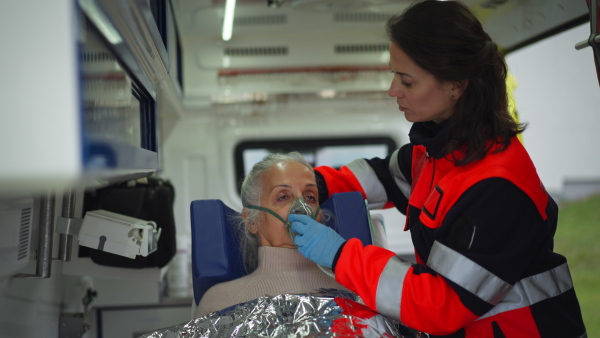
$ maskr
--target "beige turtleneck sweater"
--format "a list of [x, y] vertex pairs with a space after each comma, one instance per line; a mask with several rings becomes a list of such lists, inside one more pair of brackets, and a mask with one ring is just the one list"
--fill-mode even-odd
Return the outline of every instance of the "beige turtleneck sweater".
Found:
[[250, 274], [238, 279], [214, 285], [203, 296], [193, 317], [197, 318], [227, 307], [259, 298], [266, 295], [271, 296], [287, 293], [307, 293], [322, 288], [333, 288], [349, 291], [319, 269], [317, 265], [303, 256], [295, 249], [261, 246], [258, 253], [258, 268]]

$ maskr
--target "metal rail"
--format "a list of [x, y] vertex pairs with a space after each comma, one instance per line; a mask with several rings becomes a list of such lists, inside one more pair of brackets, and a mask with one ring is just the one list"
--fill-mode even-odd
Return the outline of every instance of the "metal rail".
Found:
[[[72, 226], [68, 226], [67, 226], [63, 234], [63, 232], [60, 233], [60, 237], [58, 259], [64, 262], [68, 262], [71, 260], [72, 252], [73, 234], [71, 230]], [[62, 211], [62, 218], [58, 220], [60, 221], [64, 219], [68, 221], [74, 220], [75, 210], [75, 196], [72, 188], [67, 191], [66, 190], [63, 196]], [[72, 223], [67, 223], [69, 225]]]

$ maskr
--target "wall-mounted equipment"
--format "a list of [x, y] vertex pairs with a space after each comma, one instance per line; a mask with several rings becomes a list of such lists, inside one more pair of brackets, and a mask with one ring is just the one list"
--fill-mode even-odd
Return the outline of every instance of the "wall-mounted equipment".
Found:
[[[0, 151], [4, 165], [0, 169], [0, 197], [25, 193], [36, 195], [77, 186], [93, 189], [124, 181], [150, 176], [159, 169], [158, 109], [157, 101], [168, 102], [170, 106], [179, 107], [181, 77], [179, 59], [180, 46], [170, 0], [139, 0], [123, 1], [101, 0], [77, 0], [57, 3], [36, 2], [34, 11], [30, 3], [13, 2], [0, 16], [5, 52], [0, 85], [4, 90], [3, 111], [8, 112], [0, 117], [0, 144], [11, 144]], [[28, 48], [23, 49], [22, 41], [27, 41]], [[40, 62], [40, 50], [44, 56], [44, 62]], [[17, 31], [19, 39], [13, 38]]]
[[26, 266], [29, 261], [29, 257], [33, 217], [33, 199], [30, 197], [21, 197], [23, 198], [0, 199], [0, 256], [3, 260], [0, 264], [0, 279], [10, 276]]
[[[80, 35], [82, 85], [83, 113], [83, 164], [88, 170], [96, 172], [111, 171], [115, 169], [131, 169], [149, 172], [158, 167], [155, 93], [155, 85], [131, 60], [116, 28], [111, 28], [111, 35], [98, 27], [112, 27], [111, 22], [104, 17], [102, 22], [97, 13], [102, 13], [100, 8], [91, 9], [84, 6], [87, 16], [83, 18], [83, 23]], [[115, 49], [115, 44], [121, 45], [121, 50]], [[87, 7], [94, 3], [88, 0]]]
[[145, 257], [157, 250], [157, 245], [161, 230], [157, 226], [155, 222], [143, 220], [103, 210], [96, 210], [86, 212], [78, 237], [79, 245], [84, 246], [134, 259], [138, 254]]

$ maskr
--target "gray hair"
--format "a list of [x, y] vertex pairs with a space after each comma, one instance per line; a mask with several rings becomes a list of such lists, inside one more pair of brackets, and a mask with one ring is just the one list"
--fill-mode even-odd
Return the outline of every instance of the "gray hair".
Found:
[[[260, 205], [260, 200], [263, 189], [265, 172], [278, 163], [282, 163], [297, 162], [305, 166], [313, 172], [313, 168], [304, 158], [299, 152], [291, 152], [289, 153], [276, 153], [268, 155], [254, 165], [243, 181], [241, 187], [241, 198], [243, 207], [245, 208], [250, 205]], [[231, 221], [236, 225], [240, 244], [240, 248], [246, 272], [249, 273], [255, 270], [258, 264], [258, 254], [259, 240], [258, 233], [254, 234], [247, 229], [250, 224], [259, 224], [259, 210], [250, 209], [246, 209], [247, 213], [244, 218], [241, 214]]]

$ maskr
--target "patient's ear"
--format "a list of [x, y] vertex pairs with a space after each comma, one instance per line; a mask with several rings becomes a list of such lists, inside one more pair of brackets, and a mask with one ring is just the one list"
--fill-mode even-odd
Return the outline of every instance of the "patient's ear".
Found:
[[250, 212], [247, 208], [243, 208], [242, 213], [242, 218], [247, 228], [250, 233], [255, 234], [258, 232], [258, 228], [257, 224], [249, 219]]

